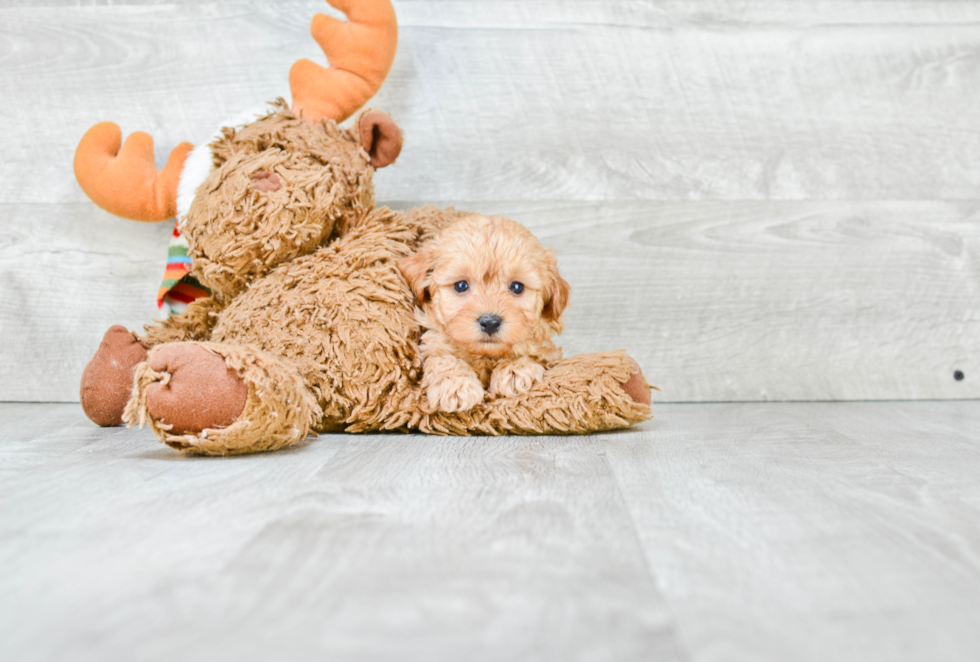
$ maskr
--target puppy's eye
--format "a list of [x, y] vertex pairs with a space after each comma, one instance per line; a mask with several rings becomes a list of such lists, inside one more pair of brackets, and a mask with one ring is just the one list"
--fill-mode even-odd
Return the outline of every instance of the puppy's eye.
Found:
[[513, 281], [509, 286], [509, 290], [515, 295], [521, 295], [525, 288], [523, 284], [517, 281]]
[[463, 280], [457, 282], [453, 284], [454, 291], [457, 293], [462, 294], [468, 291], [469, 287], [468, 282]]

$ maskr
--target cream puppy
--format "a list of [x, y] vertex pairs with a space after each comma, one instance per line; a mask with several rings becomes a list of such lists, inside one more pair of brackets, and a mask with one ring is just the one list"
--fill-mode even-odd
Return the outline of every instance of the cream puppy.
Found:
[[544, 374], [545, 368], [561, 358], [561, 351], [550, 338], [563, 329], [562, 314], [567, 304], [570, 290], [568, 283], [559, 276], [555, 254], [544, 248], [526, 228], [506, 218], [474, 215], [456, 221], [412, 255], [397, 262], [421, 307], [423, 377], [422, 382], [431, 411], [464, 412], [482, 401], [487, 388], [491, 394], [509, 396], [527, 392]]

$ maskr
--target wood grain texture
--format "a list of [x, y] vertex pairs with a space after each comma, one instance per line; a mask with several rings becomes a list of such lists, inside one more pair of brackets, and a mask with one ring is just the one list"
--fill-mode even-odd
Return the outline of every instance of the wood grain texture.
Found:
[[[560, 268], [573, 287], [562, 341], [569, 354], [622, 347], [638, 358], [650, 381], [664, 390], [654, 398], [670, 401], [832, 400], [980, 398], [977, 357], [980, 353], [980, 207], [975, 203], [849, 202], [633, 203], [533, 203], [480, 205], [480, 210], [510, 216], [524, 223], [558, 252]], [[957, 369], [968, 379], [954, 380]]]
[[980, 657], [980, 483], [980, 405], [973, 403], [918, 403], [732, 404], [659, 407], [654, 431], [611, 437], [604, 446], [647, 553], [648, 561], [677, 621], [679, 637], [690, 660], [970, 660]]
[[708, 660], [971, 661], [980, 657], [980, 407], [975, 402], [661, 405], [655, 419], [630, 432], [585, 437], [469, 439], [390, 435], [324, 435], [282, 453], [223, 459], [186, 457], [158, 444], [146, 430], [95, 428], [75, 405], [0, 404], [0, 658], [7, 660], [256, 660], [263, 659], [422, 660]]
[[24, 204], [0, 204], [0, 213], [5, 221], [0, 226], [0, 378], [0, 400], [27, 401], [77, 401], [81, 373], [113, 319], [133, 330], [139, 330], [159, 314], [154, 303], [166, 260], [167, 243], [174, 224], [139, 224], [110, 217], [90, 203], [54, 205]]
[[[0, 560], [0, 655], [3, 659], [194, 660], [605, 660], [680, 659], [668, 613], [653, 581], [597, 438], [436, 439], [419, 436], [322, 436], [285, 452], [216, 461], [184, 456], [158, 444], [147, 431], [94, 428], [75, 405], [0, 405], [0, 468], [0, 472]], [[47, 417], [53, 424], [40, 431], [31, 421]]]
[[[976, 373], [978, 281], [976, 203], [980, 182], [980, 125], [975, 120], [980, 88], [980, 3], [960, 1], [695, 2], [418, 0], [395, 2], [402, 30], [396, 65], [373, 105], [390, 110], [405, 130], [407, 145], [397, 165], [376, 173], [377, 197], [407, 206], [437, 201], [514, 216], [551, 239], [576, 290], [564, 342], [570, 352], [623, 347], [635, 353], [671, 401], [979, 397]], [[296, 57], [318, 57], [306, 30], [314, 11], [329, 11], [324, 2], [214, 3], [92, 0], [0, 4], [0, 110], [6, 136], [0, 181], [0, 400], [75, 401], [78, 377], [106, 327], [117, 322], [138, 330], [156, 314], [151, 304], [163, 267], [168, 228], [133, 225], [94, 208], [74, 182], [70, 162], [79, 137], [96, 121], [113, 118], [127, 133], [142, 128], [157, 138], [158, 163], [180, 140], [202, 141], [219, 123], [287, 92], [286, 75]], [[566, 221], [576, 230], [554, 231]]]
[[[534, 0], [526, 2], [399, 2], [400, 46], [392, 74], [373, 104], [391, 111], [406, 131], [407, 145], [399, 165], [379, 179], [385, 196], [398, 199], [521, 200], [707, 199], [973, 199], [980, 184], [980, 131], [975, 120], [980, 77], [976, 54], [980, 45], [980, 4], [959, 2], [818, 3], [801, 11], [795, 3], [727, 3]], [[310, 16], [327, 5], [317, 2], [158, 4], [6, 8], [0, 39], [0, 87], [6, 96], [5, 127], [13, 145], [0, 167], [0, 202], [83, 201], [66, 165], [82, 133], [97, 120], [114, 119], [128, 132], [142, 128], [157, 137], [160, 157], [181, 140], [201, 141], [220, 123], [287, 93], [286, 74], [294, 59], [318, 54], [307, 33]]]
[[[980, 398], [980, 314], [975, 303], [980, 295], [980, 206], [976, 203], [901, 202], [487, 203], [471, 206], [481, 212], [506, 215], [525, 224], [558, 253], [561, 271], [573, 288], [561, 342], [567, 354], [623, 348], [639, 360], [651, 382], [663, 388], [659, 401], [710, 401]], [[0, 330], [6, 342], [0, 347], [0, 400], [76, 400], [80, 373], [108, 325], [119, 322], [137, 331], [153, 316], [152, 301], [160, 276], [166, 226], [146, 226], [109, 219], [86, 204], [41, 206], [52, 211], [43, 222], [31, 222], [37, 205], [7, 205], [19, 231], [7, 234], [0, 258], [13, 267], [6, 273], [0, 303]], [[106, 237], [97, 249], [85, 250], [81, 234], [89, 231]], [[960, 382], [952, 377], [957, 369], [967, 376]]]

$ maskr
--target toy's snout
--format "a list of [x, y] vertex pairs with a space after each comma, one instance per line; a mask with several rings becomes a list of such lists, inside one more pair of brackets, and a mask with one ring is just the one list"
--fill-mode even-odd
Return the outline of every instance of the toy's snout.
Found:
[[279, 190], [281, 186], [279, 178], [275, 173], [267, 171], [258, 171], [252, 177], [252, 184], [254, 189], [261, 192], [273, 192]]

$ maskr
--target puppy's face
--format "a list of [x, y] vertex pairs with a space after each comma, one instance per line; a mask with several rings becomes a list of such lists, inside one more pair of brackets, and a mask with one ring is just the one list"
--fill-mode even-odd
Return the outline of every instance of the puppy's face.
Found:
[[562, 331], [561, 315], [568, 301], [569, 286], [559, 275], [554, 254], [542, 246], [523, 226], [507, 219], [474, 215], [455, 222], [417, 253], [400, 261], [398, 265], [422, 306], [432, 327], [442, 332], [453, 345], [471, 354], [495, 358], [506, 356], [523, 343], [548, 341], [552, 332]]

